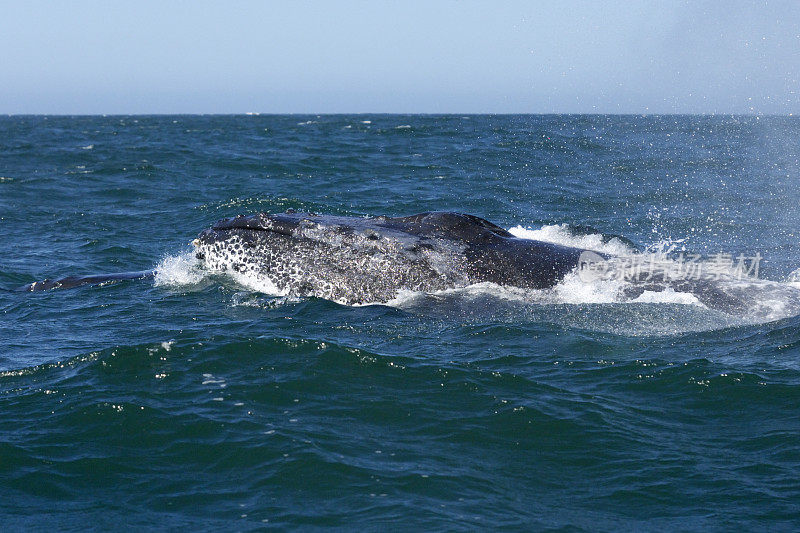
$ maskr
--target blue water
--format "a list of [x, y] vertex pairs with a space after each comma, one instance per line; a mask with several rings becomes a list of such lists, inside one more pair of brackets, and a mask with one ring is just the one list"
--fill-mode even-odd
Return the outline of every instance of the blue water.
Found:
[[762, 320], [732, 316], [675, 301], [616, 302], [568, 292], [547, 304], [488, 290], [414, 296], [400, 304], [350, 307], [321, 299], [297, 299], [259, 292], [223, 276], [199, 276], [189, 267], [191, 239], [221, 217], [290, 208], [339, 215], [404, 215], [429, 210], [454, 210], [478, 215], [506, 228], [558, 230], [579, 224], [626, 237], [641, 249], [672, 243], [698, 253], [762, 254], [760, 276], [790, 290], [800, 263], [800, 120], [792, 117], [294, 115], [260, 116], [0, 117], [0, 287], [10, 289], [46, 277], [165, 268], [162, 278], [38, 293], [0, 292], [0, 516], [3, 529], [117, 527], [232, 529], [322, 527], [472, 530], [478, 528], [589, 530], [647, 529], [714, 530], [748, 529], [797, 530], [800, 522], [800, 317], [765, 299]]

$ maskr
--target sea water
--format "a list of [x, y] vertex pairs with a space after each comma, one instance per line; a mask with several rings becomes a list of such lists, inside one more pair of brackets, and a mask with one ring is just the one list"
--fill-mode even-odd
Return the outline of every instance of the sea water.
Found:
[[[800, 120], [793, 117], [719, 116], [248, 115], [214, 116], [0, 117], [0, 288], [11, 289], [46, 277], [157, 269], [157, 278], [37, 293], [0, 292], [0, 512], [3, 529], [117, 527], [232, 529], [340, 527], [375, 529], [678, 529], [796, 529], [800, 524], [800, 313], [791, 303], [800, 265]], [[188, 243], [221, 217], [289, 209], [347, 216], [406, 215], [435, 209], [481, 216], [523, 237], [617, 253], [678, 253], [760, 258], [757, 291], [748, 293], [753, 313], [720, 312], [684, 293], [665, 291], [622, 299], [618, 280], [589, 282], [573, 276], [547, 292], [484, 284], [427, 294], [399, 292], [393, 301], [357, 306], [281, 294], [272, 285], [204, 271]]]

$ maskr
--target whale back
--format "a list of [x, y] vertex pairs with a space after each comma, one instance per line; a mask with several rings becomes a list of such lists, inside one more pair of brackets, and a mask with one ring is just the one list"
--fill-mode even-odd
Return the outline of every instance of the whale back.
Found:
[[393, 227], [417, 236], [436, 237], [458, 240], [469, 243], [474, 242], [488, 242], [498, 237], [503, 238], [515, 238], [508, 231], [482, 218], [473, 215], [451, 212], [427, 212], [404, 217], [386, 218], [386, 226]]
[[473, 215], [451, 212], [427, 212], [409, 216], [387, 219], [388, 225], [414, 235], [429, 239], [437, 237], [465, 244], [463, 251], [470, 279], [481, 282], [487, 281], [503, 285], [541, 289], [553, 286], [578, 264], [582, 250], [545, 242], [518, 238], [506, 230], [482, 218]]

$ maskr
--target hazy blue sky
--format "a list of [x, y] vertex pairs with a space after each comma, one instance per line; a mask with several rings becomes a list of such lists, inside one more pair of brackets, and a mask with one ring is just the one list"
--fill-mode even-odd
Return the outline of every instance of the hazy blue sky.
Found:
[[800, 113], [800, 2], [794, 0], [762, 2], [696, 1], [574, 1], [396, 2], [310, 1], [306, 2], [196, 1], [0, 1], [0, 113], [212, 113], [267, 112], [523, 112], [607, 112]]

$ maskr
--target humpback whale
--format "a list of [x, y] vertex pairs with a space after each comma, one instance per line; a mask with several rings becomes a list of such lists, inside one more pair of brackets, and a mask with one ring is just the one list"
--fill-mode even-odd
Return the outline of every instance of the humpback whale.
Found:
[[545, 242], [519, 238], [486, 220], [472, 215], [450, 212], [427, 212], [404, 217], [383, 216], [362, 218], [321, 215], [288, 211], [280, 214], [263, 213], [220, 220], [209, 229], [202, 232], [194, 242], [197, 257], [211, 270], [232, 271], [268, 281], [283, 293], [300, 296], [316, 296], [348, 304], [390, 301], [400, 290], [431, 291], [461, 287], [482, 282], [539, 289], [552, 287], [577, 266], [584, 250]]
[[[462, 287], [482, 282], [538, 289], [552, 287], [577, 265], [583, 250], [545, 242], [518, 238], [502, 228], [476, 216], [451, 212], [427, 212], [404, 217], [349, 217], [299, 213], [290, 210], [279, 214], [266, 213], [222, 219], [203, 232], [193, 241], [196, 256], [208, 270], [239, 273], [272, 283], [282, 293], [298, 296], [316, 296], [348, 304], [390, 301], [400, 290], [431, 291]], [[38, 291], [100, 284], [122, 280], [153, 278], [156, 270], [68, 277], [34, 282], [18, 288], [17, 291]]]
[[[207, 271], [229, 273], [262, 283], [282, 294], [301, 297], [319, 297], [347, 304], [385, 303], [395, 299], [401, 290], [428, 292], [460, 288], [483, 282], [528, 289], [546, 289], [554, 287], [573, 271], [583, 274], [586, 265], [612, 263], [617, 258], [593, 251], [542, 241], [518, 238], [499, 226], [473, 215], [451, 212], [428, 212], [402, 217], [351, 217], [300, 213], [290, 210], [279, 214], [262, 213], [223, 219], [201, 232], [193, 242], [195, 256]], [[780, 294], [781, 285], [771, 282], [744, 286], [739, 282], [731, 284], [707, 279], [682, 279], [656, 278], [646, 275], [620, 286], [622, 300], [634, 300], [644, 293], [668, 290], [690, 294], [707, 307], [729, 313], [740, 314], [752, 307], [753, 290], [760, 291], [774, 299], [800, 306], [800, 296]], [[33, 291], [101, 284], [120, 280], [150, 278], [158, 274], [154, 270], [101, 275], [79, 276], [33, 282], [16, 290]]]

